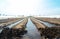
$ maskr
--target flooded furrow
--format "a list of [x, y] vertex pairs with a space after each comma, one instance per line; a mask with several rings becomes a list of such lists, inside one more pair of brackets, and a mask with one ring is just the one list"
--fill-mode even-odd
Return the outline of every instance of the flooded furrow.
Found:
[[16, 25], [23, 21], [24, 19], [23, 20], [19, 20], [19, 21], [12, 24], [6, 27], [11, 28]]
[[40, 39], [40, 34], [35, 26], [29, 18], [28, 21], [28, 22], [26, 26], [27, 26], [26, 30], [28, 31], [23, 37], [22, 39]]
[[[16, 25], [22, 21], [24, 20], [20, 20], [10, 25], [6, 26], [6, 28], [11, 28]], [[1, 33], [4, 28], [0, 28], [0, 33]]]
[[48, 27], [52, 27], [57, 25], [46, 22], [40, 20], [38, 21]]

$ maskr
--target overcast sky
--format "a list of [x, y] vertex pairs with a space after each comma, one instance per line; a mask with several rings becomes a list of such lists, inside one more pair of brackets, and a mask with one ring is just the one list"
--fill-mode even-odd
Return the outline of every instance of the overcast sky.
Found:
[[45, 15], [43, 16], [48, 15], [60, 15], [60, 0], [0, 0], [0, 13], [2, 14], [15, 15]]

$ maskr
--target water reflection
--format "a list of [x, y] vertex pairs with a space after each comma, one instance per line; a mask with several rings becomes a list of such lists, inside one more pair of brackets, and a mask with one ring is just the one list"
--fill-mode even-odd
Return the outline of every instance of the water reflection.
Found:
[[28, 19], [27, 28], [25, 29], [29, 32], [28, 33], [24, 35], [22, 39], [40, 39], [40, 34], [35, 26], [31, 21], [32, 20]]
[[57, 25], [46, 22], [40, 21], [40, 22], [49, 27], [55, 26]]

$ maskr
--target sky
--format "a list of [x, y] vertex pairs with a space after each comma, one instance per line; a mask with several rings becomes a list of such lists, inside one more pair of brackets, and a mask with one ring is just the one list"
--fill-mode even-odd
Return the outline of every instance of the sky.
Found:
[[52, 15], [50, 16], [55, 15], [60, 15], [60, 0], [0, 0], [0, 14], [15, 15], [23, 15], [27, 16], [34, 15], [47, 16]]

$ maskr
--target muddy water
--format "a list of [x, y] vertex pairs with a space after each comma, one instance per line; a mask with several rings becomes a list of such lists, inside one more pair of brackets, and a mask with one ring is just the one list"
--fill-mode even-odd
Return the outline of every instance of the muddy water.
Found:
[[31, 21], [32, 20], [28, 19], [28, 22], [26, 26], [27, 26], [26, 30], [29, 31], [24, 35], [23, 35], [22, 39], [40, 39], [40, 34], [35, 26]]

